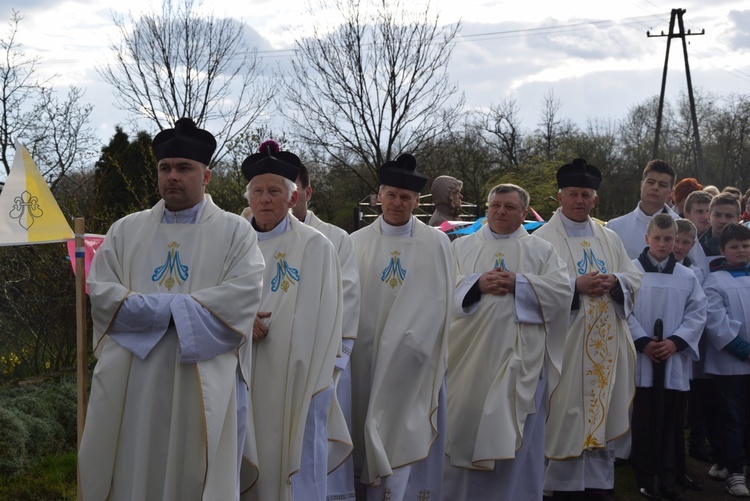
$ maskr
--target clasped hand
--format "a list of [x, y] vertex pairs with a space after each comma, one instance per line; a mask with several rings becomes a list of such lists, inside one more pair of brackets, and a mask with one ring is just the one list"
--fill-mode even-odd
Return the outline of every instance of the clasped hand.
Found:
[[516, 273], [505, 271], [500, 268], [496, 268], [488, 272], [483, 273], [479, 280], [479, 289], [482, 294], [489, 294], [501, 296], [515, 292], [516, 278]]
[[597, 271], [593, 271], [577, 277], [576, 282], [576, 292], [594, 297], [600, 297], [609, 293], [615, 285], [615, 276], [610, 274], [604, 274]]

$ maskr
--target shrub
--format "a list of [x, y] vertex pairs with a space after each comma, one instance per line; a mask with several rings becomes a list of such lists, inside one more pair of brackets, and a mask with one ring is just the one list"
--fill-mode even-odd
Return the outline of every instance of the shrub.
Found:
[[28, 430], [18, 413], [8, 408], [4, 405], [0, 405], [0, 474], [7, 475], [14, 475], [20, 473], [28, 463], [27, 443], [29, 438], [28, 434]]
[[64, 377], [36, 384], [27, 384], [23, 386], [6, 386], [0, 390], [0, 475], [15, 475], [23, 471], [30, 461], [45, 456], [75, 449], [77, 437], [76, 398], [76, 385], [74, 377]]

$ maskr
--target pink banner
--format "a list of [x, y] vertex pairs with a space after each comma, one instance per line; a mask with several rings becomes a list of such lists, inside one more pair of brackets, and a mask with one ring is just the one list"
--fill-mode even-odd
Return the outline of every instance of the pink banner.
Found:
[[[104, 240], [104, 235], [92, 234], [85, 234], [84, 239], [85, 272], [87, 277], [89, 271], [91, 262], [98, 248]], [[73, 270], [76, 274], [76, 255], [75, 240], [71, 240], [67, 242], [68, 253]], [[86, 285], [86, 293], [88, 293], [88, 289]]]

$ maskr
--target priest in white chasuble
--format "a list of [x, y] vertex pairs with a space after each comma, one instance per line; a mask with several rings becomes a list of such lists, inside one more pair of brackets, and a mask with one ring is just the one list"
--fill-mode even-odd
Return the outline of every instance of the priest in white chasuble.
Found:
[[559, 381], [571, 302], [573, 293], [565, 264], [550, 243], [527, 233], [522, 224], [528, 210], [529, 196], [525, 190], [513, 184], [501, 184], [492, 189], [488, 198], [487, 223], [478, 232], [452, 242], [456, 262], [457, 282], [454, 298], [454, 318], [451, 326], [448, 369], [448, 420], [445, 498], [457, 501], [478, 501], [516, 499], [541, 499], [545, 463], [544, 434], [548, 399]]
[[259, 480], [242, 498], [250, 500], [325, 500], [329, 458], [329, 436], [342, 437], [340, 442], [330, 442], [334, 449], [336, 464], [340, 464], [351, 452], [351, 440], [339, 407], [336, 419], [328, 420], [328, 413], [335, 395], [333, 385], [334, 363], [341, 344], [342, 290], [339, 264], [333, 245], [323, 234], [297, 220], [288, 210], [296, 203], [298, 194], [295, 183], [301, 161], [294, 153], [280, 151], [274, 140], [261, 144], [260, 152], [249, 156], [242, 164], [242, 172], [248, 180], [247, 195], [251, 211], [250, 221], [258, 233], [259, 245], [266, 263], [261, 303], [253, 331], [253, 380], [251, 396], [258, 454]]
[[[158, 164], [158, 184], [162, 199], [153, 208], [127, 216], [112, 225], [94, 259], [88, 280], [94, 328], [94, 353], [98, 360], [93, 376], [85, 429], [78, 458], [84, 500], [190, 500], [239, 499], [239, 491], [258, 479], [254, 432], [247, 419], [252, 412], [249, 397], [252, 325], [260, 303], [263, 263], [255, 232], [244, 218], [220, 210], [204, 192], [212, 174], [208, 166], [216, 146], [213, 136], [185, 117], [153, 138], [153, 148]], [[240, 485], [240, 472], [247, 485]]]
[[[295, 182], [299, 193], [297, 202], [291, 211], [297, 219], [323, 233], [333, 244], [337, 254], [341, 271], [343, 302], [342, 327], [342, 343], [340, 353], [335, 360], [334, 380], [336, 391], [336, 398], [331, 399], [332, 406], [339, 405], [347, 426], [347, 430], [351, 431], [351, 368], [350, 359], [357, 333], [360, 308], [360, 292], [359, 275], [354, 248], [349, 235], [345, 230], [322, 220], [308, 208], [308, 203], [313, 193], [309, 171], [304, 163], [300, 163], [298, 176]], [[330, 461], [326, 498], [331, 501], [351, 500], [355, 497], [353, 462], [353, 457], [349, 454], [344, 463], [340, 463], [340, 456], [333, 446], [329, 448]], [[342, 445], [342, 438], [329, 435], [330, 444]], [[338, 414], [336, 409], [332, 407], [330, 418]], [[345, 445], [351, 446], [350, 437], [346, 437]], [[333, 427], [328, 428], [333, 431]]]
[[[598, 199], [596, 193], [601, 181], [600, 171], [582, 159], [575, 159], [572, 163], [562, 166], [557, 173], [559, 210], [533, 234], [550, 242], [564, 261], [575, 292], [571, 307], [569, 326], [564, 350], [561, 380], [551, 399], [546, 431], [546, 452], [549, 461], [545, 473], [545, 491], [553, 491], [566, 499], [611, 499], [614, 483], [615, 442], [629, 432], [629, 412], [635, 392], [635, 350], [627, 324], [627, 317], [631, 314], [636, 293], [640, 287], [642, 276], [628, 257], [620, 238], [612, 231], [594, 222], [589, 216]], [[620, 454], [629, 454], [628, 439], [623, 448]]]
[[444, 233], [421, 222], [412, 215], [427, 179], [416, 170], [417, 160], [410, 154], [400, 154], [395, 161], [386, 162], [379, 170], [380, 189], [378, 195], [384, 213], [372, 223], [351, 235], [360, 274], [362, 294], [358, 337], [352, 353], [354, 467], [359, 489], [358, 499], [443, 499], [442, 488], [445, 434], [445, 396], [444, 383], [454, 279], [454, 264], [449, 239]]

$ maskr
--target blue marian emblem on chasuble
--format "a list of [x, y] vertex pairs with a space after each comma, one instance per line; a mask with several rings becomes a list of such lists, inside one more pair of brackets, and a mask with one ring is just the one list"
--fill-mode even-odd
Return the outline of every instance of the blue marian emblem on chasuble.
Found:
[[[39, 198], [24, 190], [20, 195], [14, 198], [12, 210], [10, 211], [9, 216], [14, 219], [18, 219], [20, 226], [27, 230], [32, 226], [36, 218], [42, 217], [43, 212], [39, 205]], [[29, 216], [28, 219], [23, 215], [28, 211]]]
[[607, 273], [605, 261], [597, 259], [593, 251], [590, 247], [591, 243], [584, 241], [580, 244], [583, 248], [583, 259], [577, 262], [576, 264], [578, 268], [578, 274], [582, 275], [595, 270], [595, 269], [602, 273], [606, 274]]
[[164, 264], [154, 269], [154, 272], [151, 278], [153, 282], [159, 282], [159, 286], [164, 285], [169, 292], [175, 284], [180, 284], [188, 279], [189, 273], [188, 266], [184, 265], [180, 262], [180, 255], [177, 249], [180, 245], [173, 241], [168, 247], [167, 257]]
[[499, 268], [504, 271], [508, 271], [504, 259], [504, 253], [500, 252], [496, 253], [496, 257], [495, 261], [493, 265], [493, 269], [497, 269]]
[[385, 282], [393, 288], [403, 283], [406, 275], [406, 269], [403, 268], [400, 261], [400, 252], [395, 251], [392, 252], [389, 264], [384, 270], [381, 277], [381, 281]]
[[271, 291], [275, 292], [280, 288], [285, 292], [287, 292], [290, 286], [295, 284], [295, 282], [299, 282], [299, 271], [289, 265], [285, 259], [285, 253], [279, 253], [274, 256], [277, 262], [276, 267], [276, 276], [272, 279], [271, 286]]

